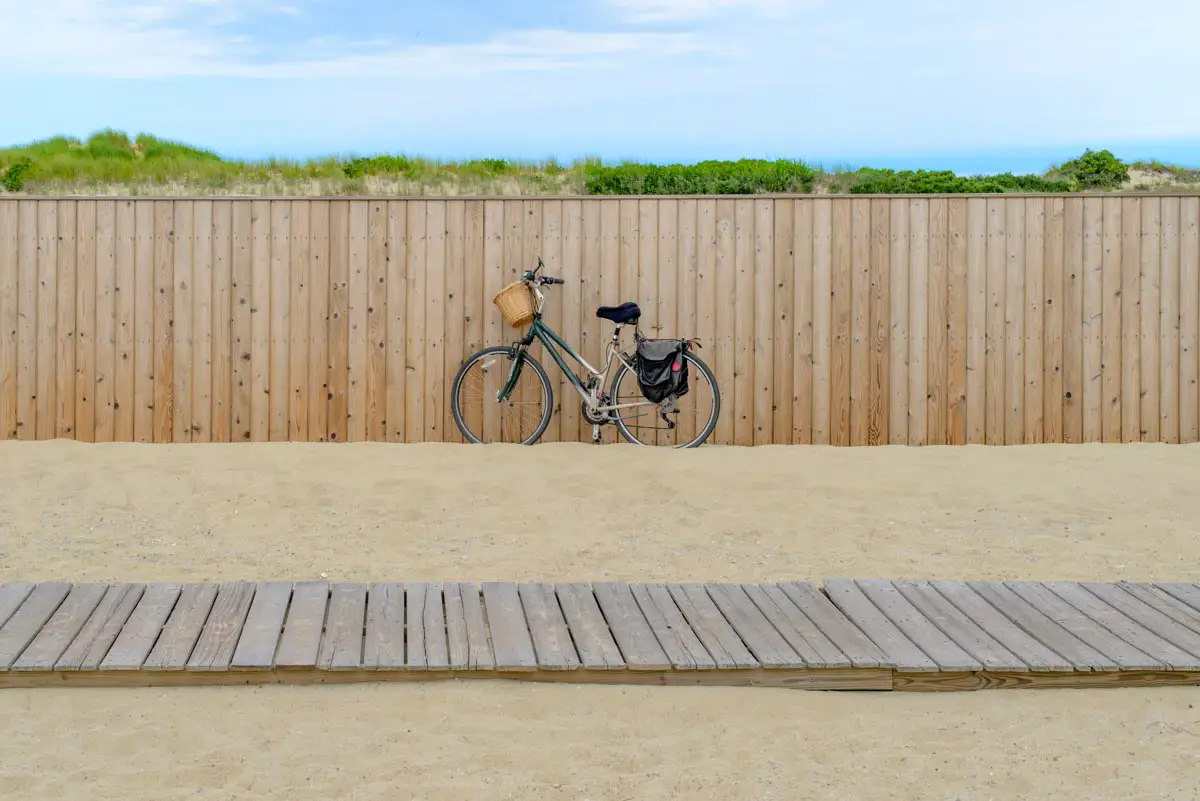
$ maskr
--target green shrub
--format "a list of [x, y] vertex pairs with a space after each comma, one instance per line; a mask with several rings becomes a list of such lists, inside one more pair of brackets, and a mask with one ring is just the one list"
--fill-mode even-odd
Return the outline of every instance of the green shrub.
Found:
[[1117, 189], [1129, 180], [1129, 170], [1127, 165], [1107, 150], [1095, 151], [1087, 149], [1081, 157], [1067, 162], [1051, 172], [1051, 175], [1060, 176], [1065, 180], [1075, 184], [1079, 189], [1106, 190]]
[[27, 174], [32, 170], [33, 164], [28, 158], [26, 158], [9, 165], [7, 169], [0, 171], [0, 185], [8, 192], [13, 193], [21, 191]]
[[801, 162], [785, 160], [772, 161], [743, 159], [738, 161], [706, 161], [691, 165], [673, 164], [664, 166], [649, 164], [628, 163], [611, 166], [593, 164], [586, 166], [586, 190], [589, 195], [718, 194], [740, 195], [764, 193], [805, 193], [810, 191], [816, 175], [814, 170]]
[[863, 169], [851, 174], [850, 193], [855, 194], [938, 194], [1026, 192], [1063, 192], [1072, 190], [1066, 182], [1033, 175], [1016, 175], [1006, 173], [990, 176], [960, 176], [948, 171], [902, 171]]

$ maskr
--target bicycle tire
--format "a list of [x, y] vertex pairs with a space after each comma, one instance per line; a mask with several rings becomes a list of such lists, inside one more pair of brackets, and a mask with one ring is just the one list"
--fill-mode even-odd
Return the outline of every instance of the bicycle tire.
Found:
[[[502, 355], [511, 361], [517, 349], [513, 346], [490, 346], [477, 351], [465, 360], [458, 370], [452, 385], [452, 415], [460, 431], [466, 440], [473, 444], [486, 444], [470, 430], [463, 418], [460, 399], [463, 379], [470, 366], [488, 355]], [[531, 445], [537, 442], [543, 435], [552, 417], [554, 398], [552, 386], [546, 371], [536, 358], [526, 351], [523, 358], [524, 364], [523, 368], [531, 366], [539, 380], [546, 403], [539, 424], [533, 434], [517, 444]]]
[[[704, 443], [716, 428], [721, 408], [721, 399], [719, 387], [712, 371], [702, 360], [691, 351], [686, 351], [685, 357], [707, 380], [712, 388], [713, 398], [713, 409], [709, 419], [704, 428], [698, 435], [686, 444], [673, 446], [677, 449], [695, 448]], [[614, 376], [610, 385], [609, 397], [614, 399], [618, 397], [617, 391], [626, 373], [637, 381], [634, 371], [623, 362], [621, 367]], [[621, 435], [626, 441], [636, 445], [648, 446], [633, 435], [624, 423], [618, 411], [614, 413], [614, 422]]]

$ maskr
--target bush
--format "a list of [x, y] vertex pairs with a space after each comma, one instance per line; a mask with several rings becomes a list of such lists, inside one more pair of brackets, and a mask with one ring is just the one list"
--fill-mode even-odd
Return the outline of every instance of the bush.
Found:
[[1117, 189], [1129, 180], [1129, 170], [1127, 165], [1107, 150], [1095, 151], [1087, 149], [1081, 157], [1067, 162], [1051, 172], [1051, 175], [1060, 176], [1080, 189], [1105, 190]]
[[691, 165], [674, 164], [665, 166], [632, 163], [610, 166], [591, 164], [586, 167], [586, 192], [591, 195], [651, 195], [730, 194], [739, 195], [765, 193], [805, 193], [810, 191], [816, 175], [814, 170], [801, 162], [785, 160], [772, 161], [743, 159], [738, 161], [706, 161]]
[[851, 174], [850, 193], [855, 194], [938, 194], [1028, 192], [1059, 192], [1072, 191], [1066, 182], [1033, 175], [1015, 175], [1008, 173], [991, 176], [960, 176], [948, 171], [902, 171], [863, 169]]
[[27, 157], [12, 164], [6, 169], [0, 172], [0, 185], [8, 192], [13, 193], [21, 191], [27, 174], [32, 170], [33, 164]]

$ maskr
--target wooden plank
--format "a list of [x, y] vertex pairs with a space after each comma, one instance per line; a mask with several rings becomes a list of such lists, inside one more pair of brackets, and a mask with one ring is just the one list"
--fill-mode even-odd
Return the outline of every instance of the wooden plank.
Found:
[[1007, 219], [1004, 199], [987, 199], [987, 234], [986, 257], [987, 264], [986, 365], [986, 423], [985, 442], [989, 445], [999, 445], [1005, 442], [1006, 397], [1005, 330], [1006, 298]]
[[307, 374], [310, 387], [308, 391], [307, 428], [309, 441], [324, 442], [329, 441], [330, 377], [330, 336], [331, 268], [330, 201], [312, 201], [310, 209], [309, 270], [311, 284], [308, 337], [308, 361]]
[[[773, 222], [773, 295], [774, 345], [773, 362], [776, 367], [772, 376], [773, 398], [773, 440], [775, 444], [795, 444], [797, 429], [807, 432], [809, 428], [808, 414], [797, 428], [795, 418], [798, 405], [794, 390], [797, 365], [796, 347], [801, 344], [801, 334], [805, 336], [804, 349], [809, 364], [803, 368], [806, 373], [811, 370], [811, 330], [800, 331], [795, 310], [797, 299], [811, 309], [811, 266], [802, 280], [805, 287], [803, 294], [796, 289], [797, 273], [795, 252], [797, 215], [796, 202], [792, 199], [777, 199], [775, 203]], [[811, 261], [811, 220], [807, 240], [807, 260]], [[806, 377], [805, 386], [811, 380]]]
[[1025, 338], [1024, 333], [1025, 311], [1025, 270], [1026, 260], [1025, 199], [1011, 198], [1005, 202], [1006, 226], [1006, 256], [1005, 277], [1004, 336], [1005, 382], [1003, 387], [1005, 408], [1004, 421], [1004, 443], [1009, 444], [1021, 444], [1025, 441], [1023, 405], [1025, 396], [1024, 379], [1025, 368], [1024, 359]]
[[17, 201], [0, 199], [0, 439], [17, 439], [17, 382], [16, 377], [18, 369], [18, 293], [19, 207]]
[[[786, 609], [776, 589], [788, 600], [792, 602], [800, 613], [856, 667], [894, 667], [894, 661], [834, 605], [826, 594], [807, 582], [784, 582], [786, 583], [764, 585], [780, 607]], [[819, 639], [806, 633], [806, 638], [817, 645]]]
[[1152, 605], [1136, 597], [1125, 589], [1115, 584], [1092, 582], [1082, 582], [1079, 586], [1125, 617], [1133, 621], [1147, 631], [1179, 650], [1191, 656], [1191, 661], [1169, 662], [1178, 669], [1200, 669], [1200, 637], [1198, 633]]
[[[832, 200], [813, 200], [813, 317], [812, 393], [811, 398], [812, 420], [812, 444], [831, 444], [832, 386], [832, 310], [833, 288], [832, 257]], [[897, 370], [897, 362], [894, 357], [889, 361], [892, 371]], [[892, 343], [897, 341], [894, 316]], [[894, 301], [897, 296], [894, 286], [890, 296]], [[894, 434], [896, 427], [890, 424], [889, 431]], [[895, 281], [896, 271], [893, 264], [892, 276]]]
[[143, 670], [184, 670], [216, 600], [217, 586], [210, 583], [200, 584], [185, 584], [173, 609], [152, 649], [142, 665]]
[[[422, 442], [425, 437], [426, 334], [427, 276], [427, 201], [408, 201], [407, 212], [407, 259], [406, 361], [407, 369], [405, 381], [405, 442]], [[510, 206], [506, 200], [506, 209]]]
[[107, 587], [103, 597], [83, 627], [54, 665], [55, 671], [97, 670], [145, 592], [145, 584], [120, 584]]
[[939, 670], [939, 664], [928, 656], [886, 615], [878, 608], [854, 581], [843, 579], [825, 579], [824, 589], [831, 602], [886, 655], [886, 659], [899, 670], [910, 672]]
[[[598, 252], [597, 268], [598, 274], [592, 288], [594, 304], [589, 310], [597, 333], [593, 353], [598, 362], [601, 357], [604, 341], [610, 327], [594, 317], [594, 308], [601, 304], [618, 303], [624, 300], [620, 293], [620, 200], [601, 200], [597, 221], [597, 243], [593, 246]], [[699, 269], [697, 293], [699, 306], [698, 335], [711, 346], [716, 342], [715, 311], [713, 304], [715, 274], [712, 269], [706, 269], [705, 252], [703, 246], [699, 254]], [[712, 233], [707, 251], [709, 267], [715, 258], [715, 201], [703, 201], [698, 208], [699, 226], [707, 225]], [[614, 426], [606, 426], [601, 429], [601, 444], [613, 444], [619, 437]]]
[[362, 665], [363, 644], [367, 597], [367, 587], [363, 583], [333, 583], [324, 634], [317, 654], [316, 665], [317, 670], [356, 670]]
[[468, 646], [468, 669], [477, 670], [492, 670], [495, 666], [495, 658], [493, 653], [489, 629], [485, 619], [479, 585], [463, 583], [458, 585], [467, 632]]
[[813, 402], [814, 360], [815, 248], [814, 202], [808, 199], [796, 200], [793, 242], [793, 263], [792, 267], [794, 299], [791, 307], [795, 340], [791, 381], [793, 444], [811, 444], [813, 440]]
[[348, 331], [347, 382], [347, 413], [348, 417], [346, 442], [360, 442], [368, 440], [367, 391], [368, 351], [369, 263], [369, 205], [366, 201], [352, 200], [349, 204], [347, 311]]
[[[156, 298], [155, 285], [155, 251], [156, 247], [155, 216], [155, 202], [143, 201], [135, 205], [135, 299], [134, 338], [135, 342], [134, 437], [138, 443], [154, 442], [154, 412], [155, 357], [154, 334]], [[77, 357], [80, 345], [77, 341]]]
[[[425, 631], [425, 609], [429, 594], [427, 583], [410, 583], [405, 585], [406, 645], [406, 668], [410, 670], [426, 670], [428, 665]], [[437, 636], [436, 630], [432, 635]]]
[[[292, 441], [316, 441], [323, 433], [310, 437], [309, 430], [310, 392], [320, 392], [320, 387], [312, 388], [316, 378], [309, 375], [310, 359], [309, 346], [312, 335], [311, 313], [314, 304], [311, 296], [314, 290], [312, 274], [314, 260], [325, 260], [323, 255], [314, 255], [312, 245], [313, 223], [312, 214], [314, 201], [292, 200], [291, 205], [289, 260], [290, 271], [288, 321], [288, 399], [287, 403], [288, 439]], [[323, 290], [327, 282], [316, 285], [318, 291]]]
[[[95, 442], [112, 442], [115, 436], [115, 416], [116, 308], [116, 202], [102, 200], [97, 202], [96, 247], [95, 363]], [[174, 335], [178, 340], [180, 335], [177, 329]], [[188, 231], [183, 231], [182, 236], [188, 236]]]
[[328, 440], [334, 442], [348, 441], [350, 335], [349, 326], [350, 235], [348, 202], [337, 200], [329, 203], [329, 282], [330, 290], [328, 302], [328, 361], [327, 422]]
[[805, 663], [802, 657], [797, 654], [765, 615], [751, 600], [742, 588], [735, 584], [705, 584], [704, 588], [708, 596], [736, 633], [755, 660], [762, 666], [768, 668], [803, 667]]
[[[1085, 334], [1090, 326], [1084, 311], [1084, 285], [1087, 279], [1084, 261], [1085, 234], [1084, 230], [1083, 201], [1079, 198], [1068, 198], [1063, 201], [1062, 319], [1062, 441], [1069, 443], [1083, 443], [1083, 425], [1085, 401], [1085, 361], [1084, 356]], [[1052, 247], [1053, 238], [1047, 246]]]
[[948, 233], [948, 273], [946, 297], [947, 343], [947, 394], [948, 398], [947, 443], [961, 446], [967, 442], [968, 398], [968, 375], [967, 371], [968, 347], [968, 199], [954, 198], [948, 201], [947, 223]]
[[1005, 586], [1033, 608], [1116, 665], [1119, 670], [1162, 670], [1166, 668], [1163, 662], [1139, 650], [1066, 601], [1046, 586], [1036, 582], [1004, 582]]
[[1107, 289], [1105, 284], [1108, 242], [1105, 237], [1105, 207], [1100, 197], [1082, 199], [1083, 254], [1082, 320], [1083, 324], [1082, 382], [1083, 396], [1082, 423], [1082, 442], [1102, 442], [1108, 395], [1105, 383], [1105, 322], [1104, 311], [1108, 303]]
[[423, 608], [423, 623], [425, 655], [425, 664], [430, 670], [447, 669], [449, 665], [448, 645], [441, 584], [428, 584], [426, 588], [426, 596]]
[[485, 582], [481, 587], [486, 609], [486, 617], [490, 626], [496, 669], [508, 671], [536, 670], [538, 663], [531, 636], [526, 624], [517, 586], [511, 583]]
[[837, 446], [851, 445], [851, 391], [852, 371], [851, 366], [852, 309], [852, 277], [853, 269], [852, 244], [853, 222], [851, 200], [842, 198], [833, 199], [831, 252], [832, 280], [831, 344], [830, 372], [830, 444]]
[[[486, 297], [485, 308], [485, 341], [489, 344], [501, 343], [508, 337], [511, 330], [507, 325], [494, 302], [495, 295], [509, 283], [505, 270], [507, 231], [505, 216], [512, 203], [497, 200], [485, 202], [484, 283]], [[501, 430], [500, 408], [498, 404], [485, 404], [479, 414], [480, 425], [486, 439], [493, 440], [502, 434]]]
[[[270, 203], [270, 231], [269, 272], [265, 287], [268, 299], [259, 308], [268, 344], [264, 361], [267, 419], [265, 440], [273, 441], [286, 441], [289, 437], [288, 413], [289, 409], [288, 348], [290, 341], [291, 277], [293, 258], [291, 251], [292, 235], [291, 201], [276, 200]], [[255, 336], [256, 352], [263, 340]], [[256, 274], [256, 293], [262, 287]]]
[[908, 406], [908, 445], [928, 445], [927, 397], [929, 393], [927, 351], [930, 244], [930, 202], [924, 199], [910, 199], [909, 276], [908, 299], [909, 303]]
[[[526, 227], [522, 238], [523, 262], [536, 266], [538, 256], [542, 257], [544, 265], [543, 274], [562, 279], [562, 201], [549, 200], [542, 202], [526, 202]], [[563, 373], [552, 366], [548, 376], [552, 389], [552, 415], [541, 441], [548, 442], [560, 442], [562, 429], [561, 404], [571, 400], [562, 390]], [[546, 303], [543, 310], [544, 320], [548, 326], [574, 344], [578, 343], [578, 334], [565, 331], [562, 325], [565, 287], [548, 287]], [[644, 306], [647, 317], [656, 316], [654, 307]], [[657, 242], [649, 242], [646, 247], [655, 247]], [[657, 295], [657, 286], [652, 295]], [[661, 317], [657, 322], [661, 327]]]
[[870, 395], [868, 405], [867, 445], [881, 445], [890, 443], [888, 405], [890, 400], [891, 376], [889, 360], [891, 348], [890, 337], [890, 201], [874, 198], [870, 205], [871, 213], [869, 331], [870, 368], [868, 381]]
[[[670, 666], [677, 670], [715, 669], [719, 664], [705, 647], [696, 632], [686, 619], [666, 586], [662, 584], [632, 584], [629, 589]], [[626, 651], [626, 660], [633, 661]]]
[[282, 245], [276, 246], [273, 241], [273, 210], [271, 201], [252, 200], [251, 300], [250, 347], [250, 428], [251, 440], [257, 442], [269, 441], [271, 432], [271, 407], [270, 400], [271, 378], [271, 326], [272, 264], [283, 255], [274, 252], [282, 249]]
[[872, 603], [911, 641], [936, 662], [942, 671], [980, 670], [982, 664], [954, 642], [946, 638], [939, 629], [890, 582], [882, 580], [856, 580], [855, 584]]
[[1158, 589], [1195, 610], [1200, 611], [1200, 585], [1177, 582], [1161, 582], [1154, 585]]
[[[774, 297], [776, 293], [774, 258], [774, 218], [776, 201], [772, 199], [758, 199], [754, 204], [753, 318], [752, 357], [754, 403], [753, 444], [762, 445], [775, 443], [774, 424], [774, 344], [775, 328], [773, 318]], [[674, 292], [676, 287], [660, 283], [660, 294], [665, 291]], [[663, 200], [659, 204], [675, 202]], [[666, 322], [673, 327], [673, 319]]]
[[[194, 227], [192, 342], [193, 395], [189, 427], [191, 442], [212, 442], [213, 335], [213, 202], [208, 200], [197, 200], [194, 205]], [[118, 346], [118, 374], [121, 360]]]
[[264, 582], [256, 585], [253, 598], [235, 650], [230, 663], [231, 669], [248, 670], [268, 670], [274, 667], [276, 651], [280, 638], [292, 593], [292, 584], [284, 582]]
[[1103, 299], [1101, 368], [1102, 372], [1102, 436], [1104, 442], [1120, 442], [1122, 438], [1122, 370], [1123, 350], [1122, 345], [1123, 289], [1121, 237], [1123, 208], [1119, 197], [1104, 197], [1103, 202], [1103, 236], [1102, 295]]
[[[679, 336], [697, 336], [698, 326], [698, 264], [697, 255], [698, 241], [698, 200], [686, 198], [676, 201], [677, 209], [671, 214], [677, 225], [677, 230], [674, 274], [669, 280], [674, 282], [675, 301], [674, 308], [675, 317], [674, 324]], [[674, 442], [689, 442], [703, 424], [698, 420], [698, 414], [681, 414], [677, 428], [674, 433]]]
[[1180, 442], [1180, 349], [1181, 339], [1179, 235], [1180, 213], [1180, 197], [1161, 198], [1161, 215], [1160, 272], [1159, 336], [1158, 351], [1160, 369], [1159, 376], [1159, 441], [1175, 445]]
[[1024, 311], [1024, 396], [1021, 402], [1024, 419], [1024, 443], [1039, 444], [1045, 441], [1046, 414], [1044, 392], [1046, 293], [1045, 237], [1046, 223], [1046, 202], [1044, 198], [1025, 198], [1025, 288]]
[[[1038, 672], [1060, 671], [1068, 672], [1076, 669], [1069, 660], [1056, 653], [1008, 618], [994, 606], [989, 603], [966, 582], [958, 581], [932, 581], [927, 585], [956, 609], [988, 638], [997, 643], [1030, 670]], [[985, 650], [977, 651], [971, 648], [966, 641], [958, 641], [983, 663]]]
[[989, 631], [952, 603], [927, 581], [895, 581], [892, 586], [945, 637], [952, 641], [987, 670], [1027, 672], [1031, 667], [1003, 644], [995, 639]]
[[405, 667], [405, 606], [403, 585], [396, 583], [372, 583], [368, 590], [362, 664], [364, 670], [399, 670]]
[[1141, 276], [1140, 253], [1141, 227], [1141, 203], [1138, 197], [1121, 197], [1120, 261], [1121, 265], [1121, 312], [1120, 335], [1121, 360], [1120, 391], [1122, 397], [1120, 422], [1122, 442], [1135, 442], [1141, 439], [1141, 405], [1139, 401], [1141, 389]]
[[231, 286], [232, 300], [233, 386], [231, 436], [234, 442], [247, 442], [251, 440], [251, 413], [253, 306], [253, 207], [251, 201], [234, 201], [231, 213]]
[[330, 593], [330, 583], [322, 582], [298, 582], [294, 584], [291, 602], [278, 644], [274, 666], [281, 669], [294, 668], [314, 668], [317, 663]]
[[25, 598], [21, 606], [14, 611], [0, 630], [0, 672], [9, 670], [54, 614], [69, 594], [72, 585], [62, 582], [38, 583]]
[[[193, 339], [194, 201], [180, 200], [174, 203], [173, 298], [173, 323], [172, 330], [174, 351], [172, 381], [172, 436], [175, 443], [190, 442], [193, 398]], [[97, 348], [97, 441], [107, 441], [103, 423], [110, 394], [104, 390], [107, 380], [106, 374], [110, 360], [106, 357], [107, 341], [105, 330], [109, 294], [102, 284], [98, 294], [97, 319], [98, 325]], [[101, 202], [98, 209], [99, 277], [104, 282], [107, 246], [106, 204]]]
[[[1121, 668], [1114, 660], [1087, 644], [1001, 582], [966, 582], [968, 588], [1021, 630], [1058, 656], [1057, 660], [1046, 660], [1052, 670], [1062, 666], [1059, 662], [1067, 662], [1074, 670], [1115, 671]], [[989, 626], [989, 630], [1003, 633], [1003, 628]], [[939, 588], [948, 583], [938, 581]], [[962, 603], [961, 598], [956, 598], [957, 603]], [[1014, 641], [1014, 647], [1019, 647]]]
[[1180, 200], [1179, 247], [1180, 291], [1180, 373], [1179, 378], [1180, 400], [1180, 441], [1185, 444], [1200, 441], [1200, 364], [1197, 357], [1200, 352], [1200, 198], [1189, 198]]
[[256, 586], [253, 582], [237, 581], [218, 584], [214, 603], [194, 648], [186, 664], [186, 669], [190, 671], [223, 671], [228, 670], [254, 598]]
[[889, 444], [908, 444], [909, 408], [910, 266], [911, 206], [906, 199], [894, 198], [889, 201], [890, 248], [889, 255], [889, 319], [890, 323], [889, 364]]
[[[1080, 396], [1076, 390], [1069, 399], [1065, 398], [1064, 381], [1064, 285], [1066, 261], [1065, 252], [1065, 207], [1063, 198], [1046, 198], [1045, 203], [1045, 224], [1042, 259], [1044, 280], [1043, 340], [1040, 344], [1042, 355], [1042, 404], [1044, 419], [1042, 430], [1043, 441], [1057, 443], [1066, 441], [1064, 430], [1064, 408], [1078, 411]], [[1079, 361], [1073, 349], [1079, 340], [1078, 313], [1074, 320], [1070, 342], [1073, 363], [1077, 368]], [[1068, 291], [1078, 285], [1078, 270], [1073, 264], [1069, 273], [1074, 276], [1068, 284]], [[1078, 442], [1078, 436], [1073, 436], [1071, 441]]]
[[[446, 206], [445, 282], [443, 370], [444, 394], [441, 428], [443, 441], [464, 443], [464, 439], [453, 417], [452, 400], [449, 390], [460, 366], [468, 354], [464, 346], [467, 302], [464, 296], [466, 261], [466, 205], [464, 201], [449, 201]], [[371, 340], [373, 349], [378, 341], [381, 345], [383, 332], [379, 330]], [[563, 287], [564, 301], [570, 294], [570, 287]], [[577, 414], [577, 406], [570, 404], [572, 414]], [[578, 325], [571, 340], [577, 341]], [[573, 286], [578, 297], [577, 281]], [[477, 295], [473, 300], [479, 302]]]
[[[491, 296], [485, 293], [485, 234], [484, 227], [485, 205], [483, 199], [465, 201], [463, 242], [464, 254], [464, 281], [463, 296], [465, 317], [463, 359], [484, 347], [486, 307], [491, 305]], [[479, 431], [482, 424], [482, 409], [467, 412], [469, 429]], [[455, 375], [461, 363], [461, 362], [446, 374], [451, 377]], [[587, 207], [598, 212], [597, 204], [591, 204]]]
[[449, 670], [470, 670], [470, 642], [468, 634], [465, 612], [462, 601], [460, 584], [448, 583], [442, 586], [442, 596], [444, 601], [448, 664]]
[[38, 315], [37, 201], [21, 200], [18, 207], [19, 214], [17, 260], [18, 275], [17, 331], [16, 385], [17, 405], [16, 423], [17, 437], [22, 440], [35, 440], [37, 435], [36, 421]]
[[555, 592], [570, 634], [570, 638], [578, 652], [580, 665], [586, 669], [599, 670], [625, 669], [625, 662], [589, 585], [581, 583], [557, 584]]
[[970, 198], [967, 203], [968, 237], [967, 250], [967, 432], [966, 440], [967, 444], [985, 444], [987, 440], [987, 393], [988, 369], [991, 364], [988, 359], [988, 321], [990, 317], [990, 297], [988, 291], [988, 279], [989, 275], [988, 254], [990, 218], [987, 201], [981, 198]]
[[1160, 373], [1161, 365], [1160, 342], [1161, 324], [1160, 299], [1161, 269], [1161, 198], [1147, 196], [1140, 199], [1141, 226], [1139, 268], [1140, 300], [1138, 304], [1138, 314], [1140, 318], [1140, 331], [1139, 335], [1140, 425], [1137, 441], [1148, 442], [1160, 442]]
[[733, 268], [734, 272], [733, 367], [734, 371], [731, 396], [734, 421], [733, 443], [739, 445], [754, 445], [755, 389], [753, 348], [755, 295], [754, 288], [755, 250], [755, 205], [753, 200], [739, 198], [734, 201], [734, 232], [735, 244]]
[[926, 314], [927, 433], [926, 442], [933, 445], [945, 445], [949, 440], [949, 370], [948, 347], [949, 216], [948, 200], [932, 198], [929, 202], [929, 231]]
[[[75, 439], [87, 442], [95, 441], [95, 388], [96, 286], [96, 201], [78, 201], [76, 236], [77, 240], [76, 289], [76, 340]], [[150, 406], [155, 402], [151, 396]]]
[[702, 584], [690, 583], [686, 584], [668, 584], [667, 588], [680, 611], [716, 663], [718, 669], [759, 667], [758, 662], [710, 598]]
[[754, 604], [807, 667], [829, 668], [852, 667], [851, 662], [787, 597], [778, 586], [763, 586], [744, 584], [740, 587]]
[[34, 388], [36, 408], [36, 440], [54, 439], [57, 432], [57, 402], [56, 397], [57, 363], [58, 235], [57, 202], [45, 200], [37, 203], [36, 265], [37, 275], [36, 297], [37, 331], [35, 348], [36, 370]]
[[23, 583], [1, 583], [0, 588], [0, 628], [2, 628], [12, 615], [18, 610], [35, 587], [35, 584]]
[[13, 671], [32, 670], [52, 670], [57, 662], [84, 627], [103, 597], [107, 588], [102, 584], [75, 584], [57, 609], [11, 666]]
[[[55, 388], [55, 437], [72, 439], [75, 435], [76, 371], [76, 349], [77, 245], [77, 205], [73, 200], [58, 201], [57, 218], [57, 268]], [[0, 355], [0, 387], [4, 381], [3, 355]], [[128, 412], [133, 413], [133, 401], [131, 396], [128, 400]], [[129, 303], [133, 298], [133, 287], [130, 279]], [[133, 262], [131, 258], [128, 270], [132, 276]], [[3, 427], [0, 423], [0, 437], [4, 436]], [[0, 267], [0, 286], [4, 283]], [[0, 240], [0, 249], [6, 246]], [[132, 359], [128, 367], [132, 371]]]
[[518, 589], [537, 659], [539, 668], [545, 670], [572, 670], [579, 667], [580, 662], [552, 585], [531, 583], [520, 583]]
[[593, 584], [593, 592], [626, 664], [630, 670], [669, 670], [672, 664], [656, 637], [629, 585], [605, 582]]
[[213, 268], [211, 326], [212, 335], [211, 354], [212, 369], [211, 438], [213, 442], [230, 442], [233, 438], [233, 370], [234, 360], [233, 337], [233, 237], [232, 223], [233, 201], [218, 201], [213, 204], [212, 245]]
[[[736, 285], [736, 211], [734, 202], [730, 197], [715, 200], [715, 249], [711, 272], [714, 289], [713, 326], [714, 343], [712, 368], [717, 379], [718, 386], [722, 388], [727, 411], [720, 418], [709, 442], [725, 445], [734, 444], [737, 413], [735, 378]], [[622, 238], [624, 237], [626, 221], [622, 212]], [[621, 201], [623, 213], [625, 201]]]
[[1148, 606], [1194, 633], [1200, 633], [1200, 610], [1194, 608], [1170, 594], [1151, 584], [1141, 584], [1122, 581], [1115, 585]]
[[131, 671], [140, 669], [154, 646], [166, 622], [180, 597], [183, 588], [180, 584], [157, 583], [147, 584], [134, 609], [107, 653], [97, 666], [98, 671], [116, 670]]

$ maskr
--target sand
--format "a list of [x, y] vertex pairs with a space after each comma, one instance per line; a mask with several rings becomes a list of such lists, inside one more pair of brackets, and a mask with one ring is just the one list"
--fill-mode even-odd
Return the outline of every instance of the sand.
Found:
[[[534, 448], [434, 445], [94, 445], [0, 442], [0, 580], [210, 580], [245, 579], [450, 580], [819, 580], [827, 576], [1069, 580], [1199, 580], [1200, 447], [1147, 445], [987, 448], [712, 448], [683, 453], [548, 443]], [[477, 682], [460, 684], [178, 689], [0, 691], [0, 799], [340, 798], [519, 799], [835, 799], [1195, 798], [1200, 792], [1200, 688], [968, 693], [932, 695], [820, 693], [762, 689], [588, 687]]]

